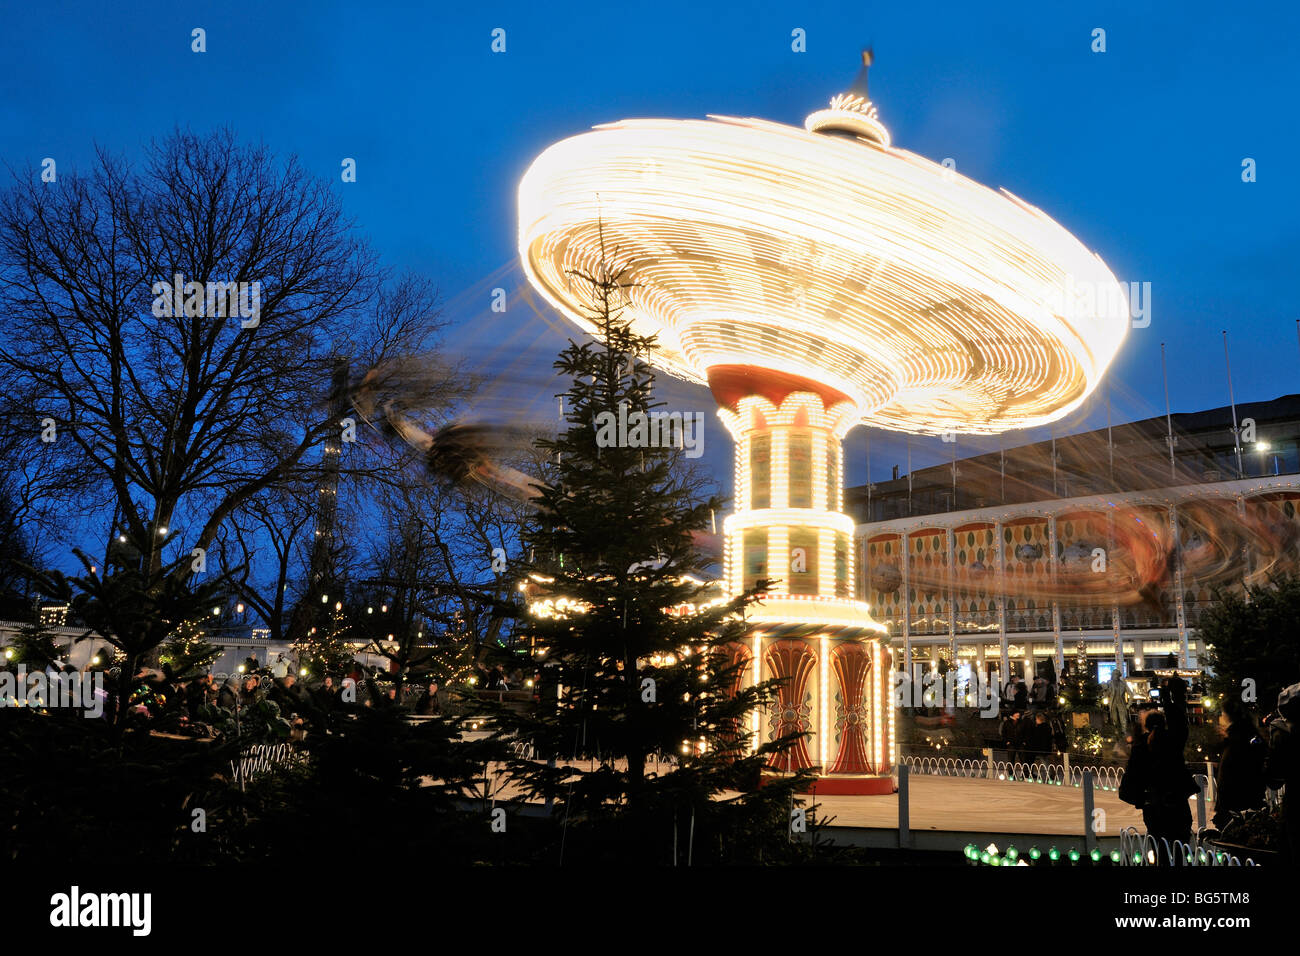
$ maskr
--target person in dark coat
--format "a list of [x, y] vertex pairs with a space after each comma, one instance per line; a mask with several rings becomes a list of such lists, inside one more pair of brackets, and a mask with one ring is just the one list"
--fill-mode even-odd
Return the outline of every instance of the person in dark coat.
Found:
[[315, 717], [316, 709], [302, 687], [298, 684], [296, 675], [290, 673], [273, 681], [270, 693], [270, 697], [280, 708], [282, 714], [287, 717], [292, 714]]
[[232, 675], [221, 687], [217, 697], [217, 705], [221, 708], [228, 711], [234, 711], [238, 705], [240, 697], [240, 686], [243, 680], [237, 676]]
[[1052, 728], [1044, 711], [1040, 710], [1032, 718], [1028, 735], [1028, 750], [1031, 757], [1035, 760], [1047, 761], [1055, 751]]
[[1216, 796], [1213, 819], [1214, 826], [1221, 831], [1230, 820], [1232, 813], [1263, 807], [1265, 800], [1264, 761], [1266, 748], [1258, 734], [1253, 719], [1234, 699], [1225, 706], [1225, 713], [1230, 721], [1216, 776]]
[[1023, 678], [1017, 680], [1013, 703], [1014, 709], [1022, 713], [1028, 708], [1028, 687]]
[[242, 681], [242, 687], [239, 697], [242, 706], [251, 706], [264, 698], [258, 676], [251, 674], [244, 674]]
[[331, 675], [326, 675], [318, 686], [309, 690], [317, 707], [323, 711], [331, 711], [340, 701], [341, 692]]
[[1004, 714], [1014, 709], [1014, 699], [1017, 683], [1015, 678], [1012, 678], [1006, 682], [1001, 691], [1000, 708]]
[[1300, 864], [1300, 682], [1284, 689], [1278, 696], [1278, 717], [1269, 721], [1269, 748], [1264, 771], [1267, 785], [1272, 788], [1287, 787], [1281, 804], [1289, 865]]
[[1146, 735], [1135, 735], [1131, 754], [1119, 792], [1120, 799], [1141, 808], [1148, 835], [1155, 839], [1159, 863], [1169, 863], [1173, 842], [1191, 843], [1192, 816], [1188, 801], [1198, 788], [1184, 762], [1182, 744], [1168, 726], [1164, 714], [1154, 710], [1146, 716]]
[[1040, 675], [1035, 677], [1030, 693], [1032, 711], [1040, 711], [1046, 709], [1049, 705], [1050, 685], [1044, 676]]
[[416, 703], [415, 712], [418, 716], [437, 716], [440, 712], [440, 707], [438, 701], [438, 683], [430, 681]]
[[303, 706], [316, 729], [326, 731], [336, 726], [336, 712], [340, 703], [340, 693], [331, 676], [326, 675], [320, 684], [313, 686], [299, 683], [295, 689], [303, 700]]
[[1014, 763], [1020, 760], [1020, 716], [1018, 712], [1012, 710], [1003, 718], [1000, 728], [1000, 733], [1003, 745], [1007, 751], [1009, 761]]
[[202, 709], [211, 703], [215, 694], [212, 675], [208, 673], [200, 676], [192, 681], [186, 689], [186, 700], [187, 712], [191, 720], [200, 719]]
[[1034, 727], [1034, 717], [1026, 713], [1022, 713], [1017, 721], [1017, 730], [1016, 744], [1017, 760], [1023, 762], [1033, 760], [1032, 748], [1033, 744], [1032, 739]]

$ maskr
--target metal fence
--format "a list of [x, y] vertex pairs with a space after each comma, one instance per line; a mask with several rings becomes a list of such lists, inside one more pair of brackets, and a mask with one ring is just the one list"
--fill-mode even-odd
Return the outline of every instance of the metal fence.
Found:
[[277, 744], [253, 744], [235, 760], [231, 760], [231, 774], [243, 784], [261, 775], [291, 766], [304, 761], [305, 757], [289, 743]]
[[1176, 841], [1171, 842], [1164, 838], [1156, 838], [1149, 834], [1140, 834], [1135, 827], [1128, 827], [1120, 832], [1120, 864], [1124, 866], [1146, 867], [1171, 866], [1258, 866], [1256, 862], [1248, 857], [1244, 859], [1211, 846], [1201, 845], [1199, 837], [1191, 843]]
[[1085, 772], [1092, 772], [1094, 785], [1104, 790], [1117, 790], [1124, 774], [1123, 768], [1108, 766], [1075, 766], [1065, 762], [1014, 762], [994, 759], [990, 756], [983, 759], [921, 755], [905, 755], [901, 759], [911, 773], [938, 776], [960, 777], [1078, 787], [1082, 786]]

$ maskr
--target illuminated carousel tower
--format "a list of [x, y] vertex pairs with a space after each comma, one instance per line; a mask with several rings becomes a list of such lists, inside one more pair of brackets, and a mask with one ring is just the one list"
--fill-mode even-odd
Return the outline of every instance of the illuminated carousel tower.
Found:
[[749, 611], [748, 679], [786, 678], [774, 711], [754, 722], [756, 740], [796, 730], [811, 734], [776, 770], [819, 767], [821, 792], [867, 793], [891, 791], [896, 748], [891, 697], [893, 660], [885, 630], [854, 595], [854, 523], [842, 510], [842, 439], [856, 423], [918, 433], [992, 433], [1047, 424], [1079, 406], [1096, 385], [1124, 339], [1129, 317], [1121, 288], [1103, 262], [1039, 209], [894, 146], [866, 92], [866, 57], [857, 85], [797, 128], [753, 119], [633, 120], [602, 126], [552, 145], [535, 160], [519, 186], [521, 260], [530, 282], [560, 311], [589, 331], [582, 284], [571, 282], [574, 272], [594, 273], [612, 249], [631, 285], [623, 314], [640, 334], [658, 336], [655, 363], [671, 374], [710, 386], [735, 445], [736, 512], [724, 521], [724, 577], [732, 595], [763, 579], [778, 581], [776, 590]]

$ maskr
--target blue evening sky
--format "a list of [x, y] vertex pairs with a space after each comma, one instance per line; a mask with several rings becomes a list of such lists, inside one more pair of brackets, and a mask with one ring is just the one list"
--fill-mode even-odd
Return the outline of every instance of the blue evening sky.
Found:
[[[1159, 343], [1168, 342], [1174, 411], [1226, 404], [1221, 328], [1229, 330], [1238, 402], [1300, 391], [1294, 282], [1300, 249], [1296, 53], [1300, 7], [1292, 3], [1131, 2], [901, 3], [762, 2], [550, 3], [222, 2], [20, 3], [9, 0], [0, 41], [0, 160], [21, 167], [55, 156], [62, 171], [87, 162], [95, 142], [134, 156], [141, 144], [179, 124], [201, 131], [225, 124], [328, 177], [386, 261], [435, 276], [454, 326], [446, 341], [494, 378], [482, 414], [501, 418], [554, 414], [549, 366], [562, 337], [529, 303], [515, 259], [515, 186], [531, 160], [550, 143], [602, 122], [640, 116], [748, 115], [794, 124], [853, 80], [861, 46], [875, 46], [872, 92], [897, 145], [937, 160], [951, 155], [962, 173], [990, 186], [1004, 186], [1045, 210], [1099, 253], [1120, 279], [1153, 284], [1152, 326], [1132, 332], [1108, 380], [1118, 420], [1163, 412]], [[880, 434], [872, 472], [882, 478], [902, 454]], [[702, 390], [673, 386], [673, 399], [710, 410]], [[731, 455], [719, 439], [708, 454], [724, 482]], [[489, 313], [490, 290], [512, 290], [506, 315]], [[927, 438], [914, 443], [919, 463], [948, 451]], [[849, 480], [862, 480], [862, 430], [857, 430]], [[357, 159], [358, 182], [339, 183], [341, 158]], [[1242, 183], [1240, 165], [1247, 156], [1257, 161], [1258, 182]], [[190, 52], [193, 27], [206, 29], [208, 53]], [[491, 30], [506, 29], [506, 53], [491, 53]], [[807, 53], [791, 52], [794, 28], [806, 30]], [[1092, 30], [1106, 29], [1106, 53], [1092, 53]]]

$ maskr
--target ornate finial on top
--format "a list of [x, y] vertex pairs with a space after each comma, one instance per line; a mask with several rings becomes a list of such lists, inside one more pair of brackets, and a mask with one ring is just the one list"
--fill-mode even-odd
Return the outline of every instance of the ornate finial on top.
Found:
[[868, 72], [874, 61], [874, 55], [873, 48], [869, 46], [861, 51], [862, 66], [850, 91], [860, 94], [865, 99], [869, 100], [868, 89]]
[[848, 92], [839, 94], [830, 101], [830, 108], [813, 113], [806, 120], [805, 127], [810, 131], [850, 136], [880, 146], [887, 147], [891, 144], [889, 134], [879, 119], [878, 113], [868, 94], [867, 80], [869, 68], [874, 63], [874, 53], [871, 46], [861, 51], [862, 65], [854, 82]]

